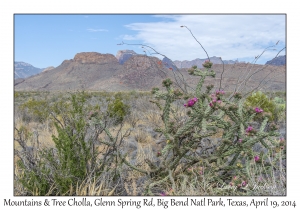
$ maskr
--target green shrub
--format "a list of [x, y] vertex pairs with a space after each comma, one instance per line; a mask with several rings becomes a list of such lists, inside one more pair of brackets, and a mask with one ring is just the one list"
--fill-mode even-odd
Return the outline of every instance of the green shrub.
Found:
[[245, 101], [245, 106], [249, 108], [253, 108], [258, 107], [263, 110], [264, 113], [269, 113], [270, 115], [271, 121], [272, 119], [273, 121], [276, 116], [276, 106], [275, 102], [271, 100], [268, 96], [260, 91], [252, 93], [252, 95], [247, 97]]
[[[110, 159], [114, 157], [112, 154], [112, 150], [108, 150], [104, 160], [95, 157], [100, 154], [96, 142], [98, 140], [97, 136], [104, 130], [92, 122], [88, 121], [85, 102], [86, 95], [82, 94], [72, 94], [68, 101], [64, 101], [69, 106], [56, 107], [56, 109], [52, 109], [52, 115], [55, 127], [57, 131], [57, 135], [52, 135], [52, 139], [54, 143], [54, 148], [46, 148], [36, 151], [36, 156], [26, 153], [27, 147], [24, 141], [20, 141], [25, 155], [19, 155], [19, 159], [18, 163], [19, 169], [23, 172], [17, 179], [27, 191], [29, 195], [45, 195], [50, 193], [50, 195], [63, 195], [67, 194], [72, 195], [69, 189], [76, 189], [76, 186], [84, 182], [88, 177], [92, 177], [96, 179], [101, 175], [104, 170], [108, 171], [112, 169]], [[57, 118], [59, 114], [62, 118]], [[58, 105], [63, 105], [59, 103]]]
[[[34, 120], [39, 122], [42, 123], [48, 118], [49, 114], [49, 109], [48, 102], [45, 100], [37, 100], [33, 98], [31, 98], [26, 102], [20, 105], [20, 110], [29, 114], [31, 114]], [[23, 116], [26, 117], [26, 114]], [[23, 120], [26, 121], [26, 120], [27, 119]]]
[[110, 117], [115, 119], [115, 124], [119, 124], [120, 123], [124, 120], [125, 116], [129, 114], [129, 106], [127, 104], [123, 103], [122, 99], [121, 99], [118, 97], [116, 97], [113, 101], [108, 104], [108, 112]]

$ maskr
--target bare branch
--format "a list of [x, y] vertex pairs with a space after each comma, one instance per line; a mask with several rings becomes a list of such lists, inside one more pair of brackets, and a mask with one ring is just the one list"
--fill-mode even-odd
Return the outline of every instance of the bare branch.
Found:
[[196, 38], [193, 34], [191, 30], [186, 26], [182, 26], [180, 27], [184, 27], [189, 30], [194, 39], [197, 41], [205, 52], [207, 56], [209, 63], [210, 61], [210, 59], [208, 54], [204, 47], [202, 45]]

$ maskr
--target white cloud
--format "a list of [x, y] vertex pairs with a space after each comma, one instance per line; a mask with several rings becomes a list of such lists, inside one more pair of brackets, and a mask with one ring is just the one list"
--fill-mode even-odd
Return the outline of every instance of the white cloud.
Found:
[[137, 32], [133, 35], [124, 35], [123, 39], [133, 42], [133, 40], [147, 44], [154, 48], [161, 53], [166, 55], [173, 60], [191, 60], [197, 58], [205, 58], [206, 56], [200, 45], [196, 42], [188, 30], [180, 27], [182, 25], [187, 26], [192, 32], [197, 39], [207, 51], [209, 56], [217, 56], [227, 60], [239, 58], [249, 59], [261, 54], [264, 49], [280, 40], [278, 46], [276, 46], [277, 52], [273, 51], [268, 51], [263, 54], [262, 59], [268, 60], [273, 58], [277, 53], [281, 49], [285, 46], [285, 15], [156, 15], [157, 18], [163, 18], [161, 22], [133, 23], [126, 25], [127, 28]]
[[108, 30], [106, 29], [94, 29], [91, 28], [87, 29], [87, 31], [92, 32], [108, 32]]

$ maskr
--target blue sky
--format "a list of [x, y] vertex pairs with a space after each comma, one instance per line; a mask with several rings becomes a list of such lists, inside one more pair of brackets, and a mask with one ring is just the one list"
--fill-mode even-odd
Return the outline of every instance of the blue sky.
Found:
[[[21, 61], [29, 63], [38, 68], [44, 68], [50, 66], [58, 66], [66, 59], [72, 59], [76, 53], [83, 52], [94, 52], [116, 54], [118, 50], [129, 49], [144, 55], [144, 49], [139, 46], [125, 45], [116, 45], [122, 42], [133, 44], [147, 44], [168, 57], [173, 60], [190, 60], [198, 58], [206, 58], [206, 54], [201, 47], [194, 39], [186, 28], [180, 28], [181, 24], [187, 26], [206, 50], [209, 56], [218, 56], [225, 60], [233, 60], [238, 59], [241, 61], [252, 62], [255, 56], [261, 54], [266, 47], [274, 45], [279, 41], [278, 45], [266, 51], [257, 63], [263, 64], [274, 57], [286, 44], [285, 23], [286, 25], [285, 15], [127, 15], [95, 15], [91, 14], [73, 15], [42, 15], [14, 14], [14, 49], [15, 61]], [[280, 55], [284, 55], [286, 51], [282, 51]]]

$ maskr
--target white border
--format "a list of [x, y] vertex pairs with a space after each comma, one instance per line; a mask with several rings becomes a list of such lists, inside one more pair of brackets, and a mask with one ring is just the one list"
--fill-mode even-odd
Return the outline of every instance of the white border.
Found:
[[[0, 36], [1, 70], [0, 83], [1, 87], [0, 91], [1, 95], [1, 139], [0, 153], [1, 155], [1, 174], [0, 185], [1, 187], [0, 206], [4, 205], [3, 199], [23, 200], [26, 199], [44, 200], [44, 197], [13, 197], [13, 134], [13, 28], [13, 14], [16, 13], [143, 13], [163, 13], [238, 13], [287, 13], [287, 19], [287, 101], [287, 117], [288, 121], [287, 136], [288, 165], [287, 178], [287, 197], [270, 197], [269, 199], [280, 201], [283, 200], [296, 200], [298, 203], [297, 208], [299, 208], [300, 202], [297, 195], [300, 187], [297, 177], [299, 173], [298, 158], [299, 160], [299, 140], [297, 135], [299, 110], [298, 84], [300, 78], [298, 66], [299, 66], [299, 32], [299, 11], [296, 3], [290, 2], [273, 1], [269, 0], [261, 1], [256, 0], [248, 1], [226, 1], [222, 0], [206, 1], [186, 1], [182, 2], [153, 0], [149, 1], [105, 1], [91, 0], [81, 1], [61, 1], [53, 0], [49, 1], [31, 0], [18, 0], [10, 1], [4, 0], [0, 2], [0, 17], [1, 31]], [[230, 198], [250, 201], [253, 197], [232, 197]], [[68, 197], [58, 198], [67, 201]], [[254, 197], [257, 199], [263, 199], [263, 197]], [[112, 197], [116, 201], [119, 197]], [[226, 201], [226, 196], [221, 198]], [[79, 208], [83, 207], [73, 207], [73, 209]]]

